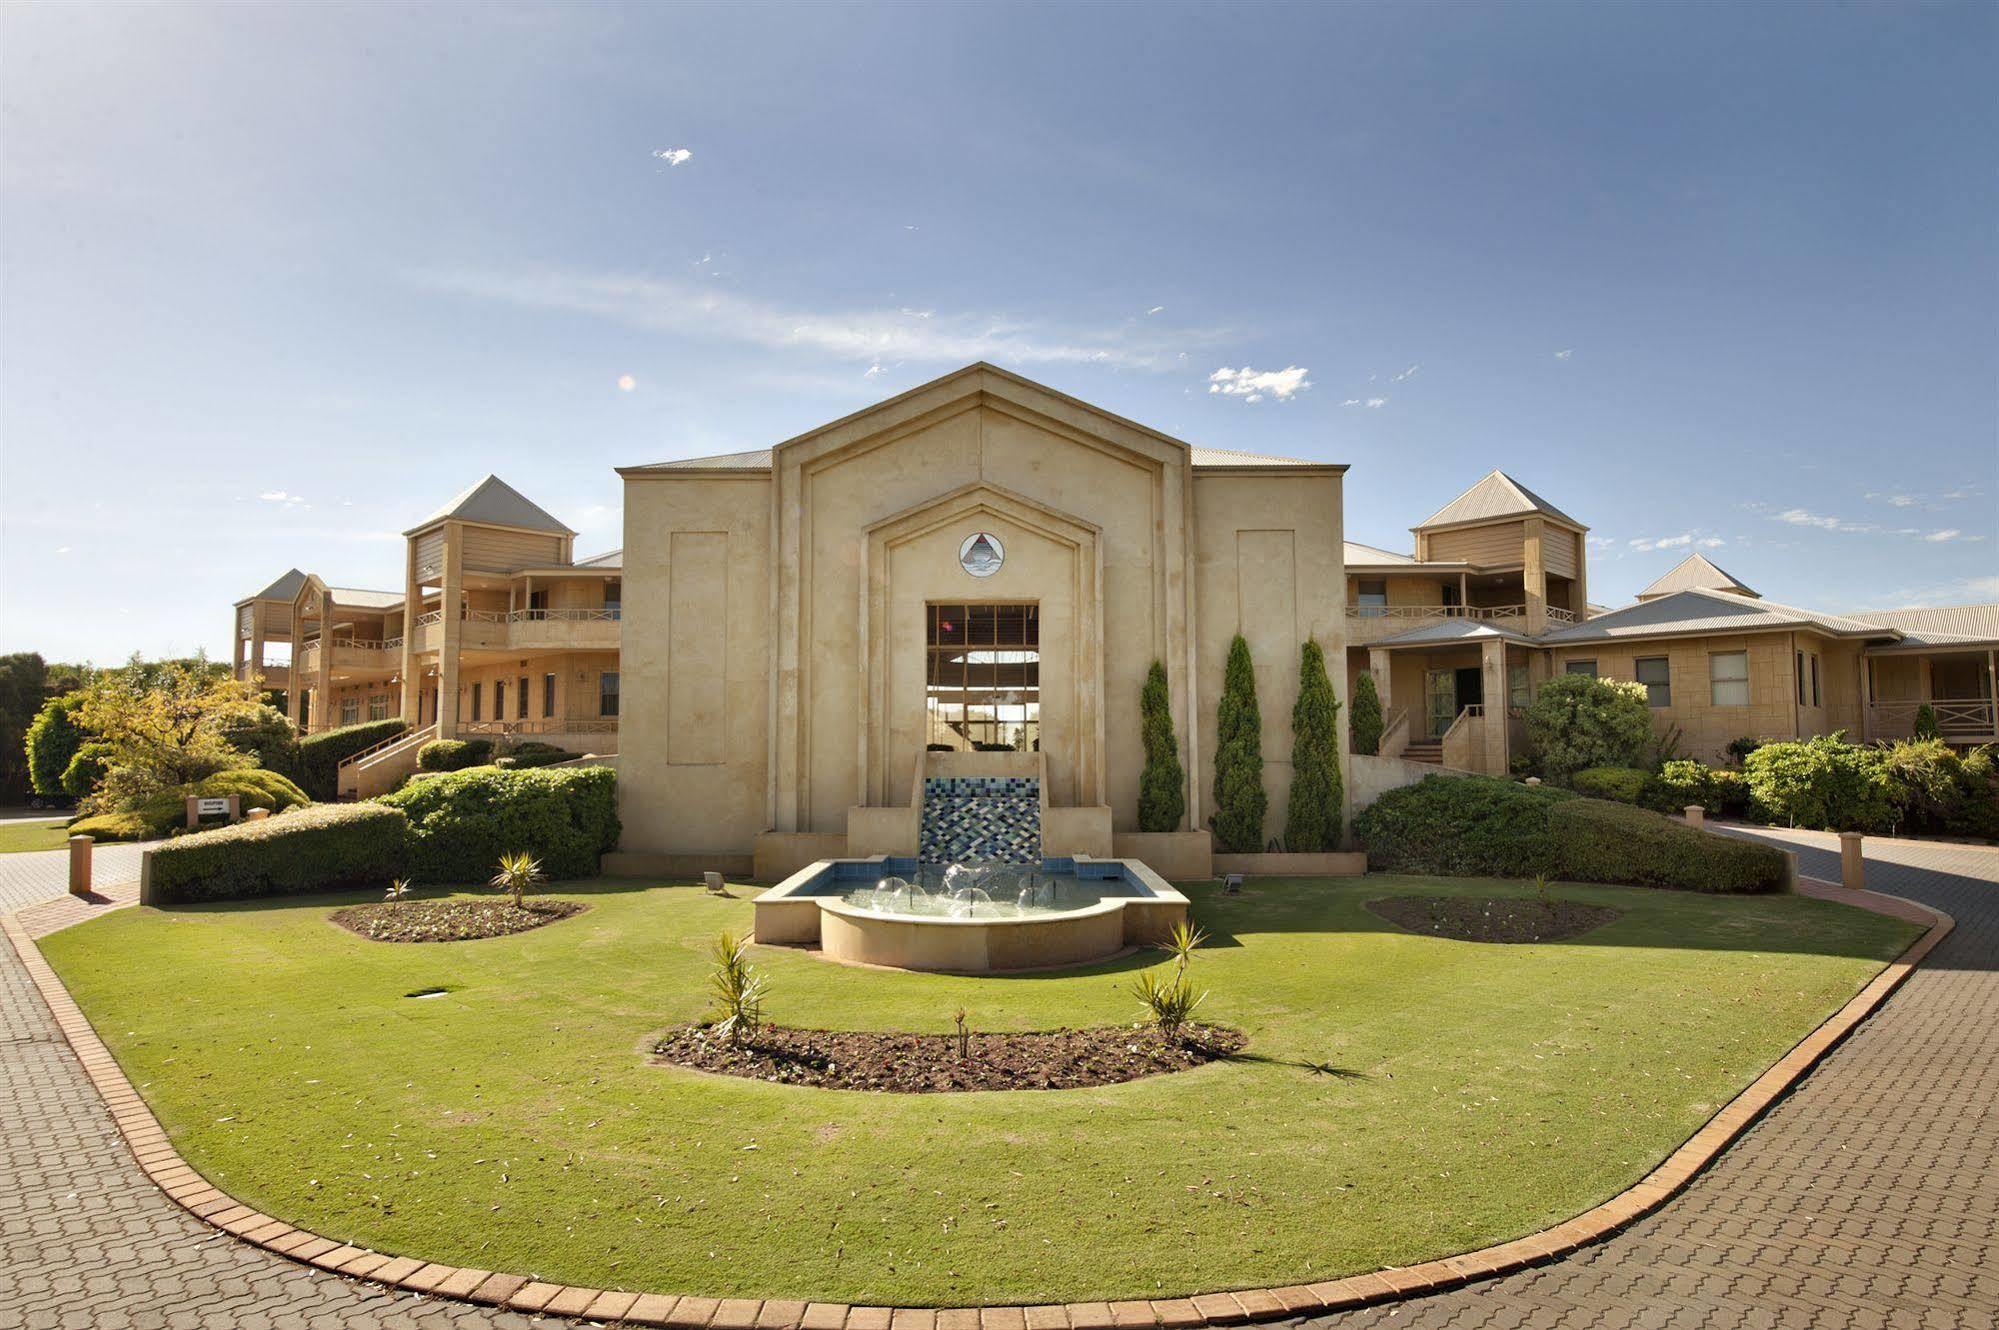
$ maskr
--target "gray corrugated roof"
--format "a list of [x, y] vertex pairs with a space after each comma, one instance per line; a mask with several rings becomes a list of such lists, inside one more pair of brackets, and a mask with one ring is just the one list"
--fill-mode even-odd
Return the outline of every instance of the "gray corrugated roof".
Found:
[[1898, 630], [1905, 635], [1898, 648], [1973, 646], [1999, 642], [1999, 603], [1859, 612], [1851, 617]]
[[1310, 467], [1324, 464], [1304, 459], [1276, 456], [1197, 446], [1190, 447], [1192, 465], [1198, 469], [1221, 469], [1233, 467]]
[[1405, 565], [1414, 566], [1418, 563], [1412, 556], [1400, 554], [1356, 542], [1346, 541], [1344, 545], [1344, 561], [1349, 566], [1400, 566]]
[[1499, 626], [1488, 620], [1452, 617], [1370, 644], [1377, 647], [1396, 647], [1474, 643], [1496, 639], [1524, 645], [1535, 645], [1537, 640], [1520, 631]]
[[1894, 630], [1850, 617], [1825, 614], [1708, 588], [1692, 588], [1611, 611], [1544, 635], [1540, 640], [1547, 646], [1666, 635], [1743, 632], [1808, 627], [1841, 636], [1895, 636]]
[[338, 608], [366, 608], [387, 609], [401, 606], [405, 598], [402, 592], [358, 588], [330, 587], [326, 590]]
[[247, 599], [252, 600], [275, 600], [289, 603], [296, 597], [306, 578], [306, 574], [296, 568], [292, 568], [262, 590]]
[[490, 474], [405, 533], [417, 531], [447, 518], [574, 536], [572, 530], [495, 475]]
[[591, 568], [622, 569], [622, 549], [618, 549], [578, 561], [574, 566]]
[[1694, 553], [1638, 593], [1639, 600], [1650, 599], [1687, 589], [1702, 588], [1723, 590], [1754, 598], [1760, 595], [1700, 553]]
[[[740, 452], [672, 460], [633, 468], [640, 471], [712, 470], [768, 470], [772, 465], [774, 449], [759, 449]], [[1323, 465], [1309, 460], [1195, 446], [1191, 451], [1193, 465], [1199, 469], [1216, 469], [1266, 467], [1303, 467]]]
[[1573, 527], [1586, 530], [1585, 526], [1501, 471], [1494, 470], [1414, 529], [1420, 529], [1537, 513], [1552, 517]]

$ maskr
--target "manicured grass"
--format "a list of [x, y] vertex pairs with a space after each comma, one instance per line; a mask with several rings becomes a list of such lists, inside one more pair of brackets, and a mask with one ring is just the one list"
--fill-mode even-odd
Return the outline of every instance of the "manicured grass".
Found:
[[[1634, 889], [1560, 886], [1558, 895], [1624, 910], [1618, 921], [1567, 944], [1495, 946], [1405, 935], [1364, 909], [1365, 900], [1396, 894], [1527, 894], [1518, 884], [1377, 877], [1356, 881], [1263, 881], [1239, 899], [1190, 890], [1211, 942], [1194, 967], [1213, 994], [1201, 1016], [1241, 1026], [1252, 1040], [1243, 1060], [1098, 1090], [899, 1096], [802, 1089], [644, 1065], [647, 1033], [703, 1012], [704, 950], [718, 929], [749, 927], [749, 901], [607, 883], [561, 891], [592, 905], [583, 915], [519, 936], [462, 944], [372, 944], [327, 922], [332, 906], [364, 897], [118, 912], [44, 940], [43, 949], [195, 1168], [241, 1199], [306, 1228], [379, 1249], [566, 1282], [634, 1290], [946, 1304], [1149, 1296], [1315, 1280], [1472, 1249], [1568, 1218], [1640, 1177], [1906, 944], [1912, 926], [1804, 897], [1716, 898]], [[979, 1030], [1115, 1023], [1136, 1015], [1125, 984], [1157, 954], [1055, 976], [965, 979], [841, 967], [793, 950], [757, 949], [772, 982], [769, 1017], [793, 1024], [945, 1031], [961, 1003]]]
[[67, 842], [68, 834], [65, 821], [21, 821], [0, 821], [0, 854], [58, 849], [64, 848]]

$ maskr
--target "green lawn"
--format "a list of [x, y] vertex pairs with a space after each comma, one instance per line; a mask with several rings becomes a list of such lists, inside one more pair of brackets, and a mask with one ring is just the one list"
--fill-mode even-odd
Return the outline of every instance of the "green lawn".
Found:
[[[583, 916], [516, 937], [461, 945], [368, 943], [326, 921], [335, 899], [118, 912], [44, 940], [43, 949], [194, 1166], [235, 1196], [298, 1225], [378, 1249], [577, 1284], [672, 1292], [948, 1304], [1146, 1296], [1315, 1280], [1472, 1249], [1565, 1219], [1632, 1183], [1866, 980], [1914, 934], [1912, 926], [1804, 897], [1721, 899], [1635, 889], [1560, 887], [1560, 895], [1621, 908], [1623, 919], [1567, 945], [1491, 946], [1403, 935], [1361, 907], [1398, 892], [1522, 893], [1514, 884], [1376, 877], [1360, 881], [1266, 881], [1236, 900], [1190, 891], [1211, 941], [1195, 968], [1213, 995], [1201, 1015], [1248, 1031], [1247, 1058], [1098, 1091], [892, 1096], [793, 1088], [643, 1065], [647, 1033], [703, 1011], [704, 948], [719, 928], [748, 928], [749, 902], [610, 882], [561, 891], [593, 905]], [[1041, 1028], [1131, 1020], [1136, 1005], [1123, 986], [1152, 955], [1055, 976], [962, 979], [840, 967], [792, 950], [758, 949], [772, 981], [769, 1017], [785, 1023], [946, 1031], [960, 1003], [976, 1028]]]
[[19, 820], [15, 821], [0, 821], [0, 854], [65, 848], [67, 841], [66, 822], [61, 820], [48, 822]]

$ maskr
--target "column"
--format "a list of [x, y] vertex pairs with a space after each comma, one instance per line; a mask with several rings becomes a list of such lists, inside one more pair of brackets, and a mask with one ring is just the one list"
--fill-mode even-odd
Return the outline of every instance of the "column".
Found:
[[1538, 636], [1546, 629], [1546, 579], [1543, 547], [1546, 521], [1536, 514], [1524, 519], [1523, 566], [1523, 582], [1525, 605], [1525, 632], [1530, 636]]
[[417, 566], [417, 541], [413, 538], [406, 538], [405, 592], [402, 647], [400, 655], [401, 697], [401, 715], [413, 730], [421, 725], [420, 706], [420, 677], [416, 654], [417, 621], [422, 611], [422, 588]]
[[1484, 695], [1481, 740], [1482, 770], [1489, 774], [1504, 776], [1508, 771], [1506, 701], [1507, 697], [1506, 662], [1506, 642], [1494, 637], [1481, 643], [1481, 668]]
[[290, 663], [288, 669], [287, 710], [295, 728], [303, 729], [304, 709], [304, 681], [302, 667], [303, 629], [305, 593], [301, 592], [293, 601], [290, 608]]
[[253, 602], [250, 644], [250, 676], [259, 679], [264, 673], [264, 659], [266, 651], [265, 626], [267, 607], [264, 601]]
[[462, 634], [462, 528], [456, 523], [446, 523], [444, 527], [440, 638], [438, 661], [437, 725], [439, 738], [456, 738], [459, 718], [459, 653]]
[[335, 614], [335, 604], [329, 592], [322, 591], [320, 602], [320, 635], [316, 672], [313, 728], [315, 732], [336, 728], [338, 724], [338, 713], [333, 701], [332, 678], [334, 651], [332, 637]]

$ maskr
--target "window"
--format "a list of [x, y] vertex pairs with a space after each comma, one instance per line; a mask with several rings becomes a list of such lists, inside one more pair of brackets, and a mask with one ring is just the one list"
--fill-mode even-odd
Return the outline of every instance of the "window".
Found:
[[1801, 706], [1819, 707], [1821, 703], [1819, 679], [1819, 659], [1818, 654], [1798, 651], [1796, 655], [1796, 699]]
[[621, 581], [613, 581], [605, 583], [604, 600], [604, 608], [612, 619], [621, 618], [622, 588]]
[[1523, 663], [1508, 666], [1508, 706], [1517, 709], [1528, 707], [1530, 701], [1529, 667]]
[[496, 680], [493, 692], [494, 708], [494, 720], [499, 721], [504, 721], [506, 717], [506, 693], [507, 685], [505, 680]]
[[537, 617], [546, 612], [548, 605], [548, 593], [545, 589], [528, 592], [528, 608], [531, 614]]
[[557, 676], [553, 673], [546, 673], [543, 678], [542, 701], [542, 715], [544, 719], [552, 718], [555, 713]]
[[604, 717], [617, 717], [619, 713], [619, 672], [611, 671], [600, 674], [599, 703], [599, 716]]
[[341, 699], [340, 708], [341, 725], [351, 725], [357, 723], [359, 718], [359, 699], [350, 697]]
[[1711, 701], [1714, 706], [1747, 706], [1750, 702], [1750, 694], [1747, 651], [1710, 654]]
[[1357, 601], [1361, 617], [1382, 617], [1387, 604], [1385, 580], [1360, 580], [1357, 584]]
[[388, 719], [389, 701], [388, 696], [383, 694], [370, 696], [368, 706], [368, 720], [373, 721]]
[[1638, 658], [1635, 662], [1635, 680], [1646, 687], [1649, 706], [1657, 708], [1669, 707], [1671, 703], [1669, 662], [1667, 657]]
[[927, 607], [926, 698], [929, 743], [957, 749], [978, 748], [1039, 751], [1039, 625], [1038, 604], [934, 604]]
[[476, 722], [481, 720], [482, 694], [482, 685], [478, 683], [473, 683], [470, 688], [470, 709], [471, 719]]
[[1565, 673], [1571, 675], [1584, 675], [1593, 677], [1597, 675], [1596, 659], [1572, 660], [1565, 663]]
[[517, 691], [516, 714], [517, 719], [524, 720], [528, 718], [529, 710], [529, 679], [525, 676], [521, 676], [517, 681]]
[[1817, 654], [1813, 653], [1810, 658], [1810, 669], [1812, 704], [1816, 708], [1822, 705], [1820, 692], [1819, 671], [1820, 658]]

